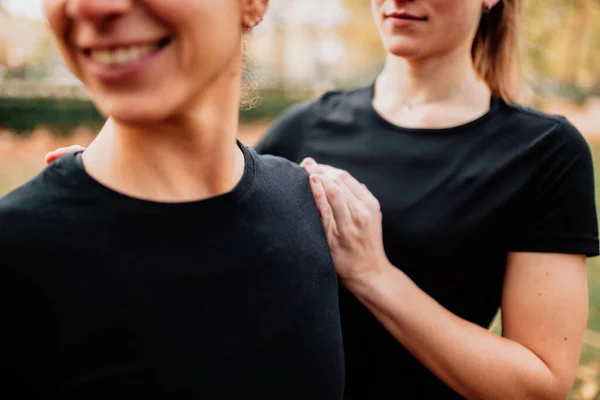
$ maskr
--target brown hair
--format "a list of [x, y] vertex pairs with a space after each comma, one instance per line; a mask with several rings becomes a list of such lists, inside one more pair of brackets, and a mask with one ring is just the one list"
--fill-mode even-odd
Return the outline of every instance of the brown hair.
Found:
[[510, 103], [517, 102], [521, 95], [522, 83], [520, 36], [520, 22], [523, 0], [500, 0], [496, 6], [483, 14], [472, 46], [472, 55], [475, 69], [488, 85], [493, 95], [501, 98]]

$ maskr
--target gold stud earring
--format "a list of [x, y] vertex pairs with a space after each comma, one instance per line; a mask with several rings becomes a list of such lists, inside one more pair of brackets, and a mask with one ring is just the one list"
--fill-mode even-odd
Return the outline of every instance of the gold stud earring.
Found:
[[259, 19], [254, 19], [244, 24], [244, 27], [246, 30], [250, 30], [257, 26], [262, 20], [262, 18], [257, 18]]

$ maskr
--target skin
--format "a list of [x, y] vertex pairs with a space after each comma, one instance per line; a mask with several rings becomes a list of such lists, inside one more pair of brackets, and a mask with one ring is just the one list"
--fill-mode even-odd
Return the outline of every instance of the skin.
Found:
[[[335, 266], [343, 284], [363, 302], [396, 339], [442, 380], [467, 399], [566, 399], [574, 380], [588, 313], [588, 298], [584, 255], [526, 253], [511, 253], [508, 258], [502, 299], [503, 337], [498, 336], [451, 313], [418, 287], [402, 271], [402, 265], [392, 266], [383, 249], [380, 205], [369, 190], [344, 171], [307, 159], [301, 164], [311, 175], [311, 185], [327, 235]], [[388, 53], [385, 67], [377, 81], [373, 105], [383, 117], [398, 125], [421, 128], [440, 128], [471, 121], [489, 110], [490, 90], [477, 75], [472, 64], [470, 50], [482, 9], [496, 6], [497, 0], [371, 0], [373, 15]], [[427, 17], [426, 21], [399, 27], [384, 17], [395, 11], [406, 11], [416, 16]], [[48, 162], [72, 150], [68, 148], [48, 154]], [[458, 95], [448, 98], [448, 93], [458, 87], [466, 88]], [[408, 111], [402, 106], [408, 102], [423, 103]]]
[[[199, 200], [231, 191], [243, 174], [243, 156], [235, 141], [238, 125], [242, 63], [242, 40], [245, 30], [261, 19], [268, 4], [268, 0], [215, 1], [211, 0], [44, 0], [44, 11], [64, 61], [71, 71], [82, 81], [97, 107], [109, 120], [97, 137], [83, 154], [84, 165], [90, 175], [110, 188], [134, 197], [156, 201], [175, 202]], [[154, 43], [167, 36], [172, 40], [135, 78], [115, 84], [103, 80], [94, 72], [93, 63], [85, 53], [86, 49], [142, 42]]]

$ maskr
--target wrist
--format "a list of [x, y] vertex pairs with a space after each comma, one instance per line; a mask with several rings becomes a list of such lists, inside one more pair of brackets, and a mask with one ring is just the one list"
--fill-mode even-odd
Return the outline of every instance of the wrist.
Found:
[[394, 279], [394, 275], [400, 272], [399, 270], [386, 259], [385, 262], [380, 263], [376, 268], [369, 269], [369, 271], [358, 274], [341, 279], [345, 287], [356, 295], [365, 295], [385, 290], [386, 285]]

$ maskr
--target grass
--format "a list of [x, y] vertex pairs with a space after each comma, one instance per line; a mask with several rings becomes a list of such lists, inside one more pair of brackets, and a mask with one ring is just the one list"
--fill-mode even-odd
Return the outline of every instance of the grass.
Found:
[[[46, 152], [75, 143], [86, 145], [93, 139], [93, 133], [83, 130], [67, 138], [58, 138], [43, 130], [38, 130], [29, 135], [17, 138], [7, 132], [0, 132], [0, 196], [32, 177], [44, 168], [44, 163], [43, 159]], [[574, 386], [569, 400], [600, 400], [600, 257], [588, 261], [588, 268], [590, 303], [590, 309], [588, 327], [590, 334], [582, 348], [578, 378]], [[265, 130], [266, 124], [255, 124], [242, 127], [239, 138], [247, 145], [253, 145]], [[590, 141], [595, 163], [596, 193], [598, 209], [600, 213], [600, 140]], [[492, 328], [497, 334], [500, 330], [498, 320]]]

